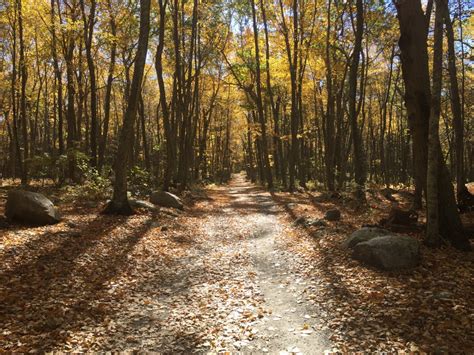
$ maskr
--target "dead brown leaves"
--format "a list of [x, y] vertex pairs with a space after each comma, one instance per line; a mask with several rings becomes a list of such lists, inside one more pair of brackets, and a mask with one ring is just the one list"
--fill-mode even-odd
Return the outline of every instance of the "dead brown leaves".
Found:
[[31, 351], [144, 350], [167, 352], [182, 352], [224, 349], [250, 341], [255, 335], [253, 325], [264, 311], [261, 307], [261, 299], [253, 281], [255, 276], [247, 270], [248, 260], [245, 252], [233, 244], [246, 232], [230, 220], [216, 218], [224, 202], [219, 200], [211, 205], [208, 199], [198, 203], [196, 208], [184, 214], [163, 210], [155, 214], [143, 210], [128, 218], [99, 215], [100, 208], [82, 207], [77, 209], [72, 205], [60, 205], [66, 220], [54, 226], [35, 228], [11, 226], [1, 232], [0, 244], [0, 349], [4, 351], [23, 352]]
[[[266, 307], [244, 241], [254, 233], [245, 222], [254, 207], [232, 197], [232, 193], [225, 193], [226, 187], [215, 187], [206, 198], [195, 201], [195, 206], [182, 214], [163, 210], [157, 214], [142, 211], [128, 218], [99, 215], [100, 206], [60, 204], [66, 218], [64, 222], [54, 226], [31, 228], [12, 226], [0, 230], [0, 350], [13, 352], [42, 351], [70, 351], [145, 350], [167, 352], [213, 352], [243, 349], [261, 336], [259, 326], [264, 318], [274, 317]], [[336, 349], [342, 351], [425, 351], [468, 352], [474, 348], [474, 307], [473, 258], [449, 248], [434, 250], [423, 248], [422, 264], [411, 272], [385, 273], [359, 265], [340, 244], [348, 233], [365, 223], [374, 223], [389, 206], [389, 202], [368, 201], [379, 208], [354, 211], [349, 202], [315, 201], [305, 194], [277, 194], [273, 198], [286, 213], [278, 212], [284, 230], [278, 240], [279, 247], [294, 261], [290, 276], [302, 279], [303, 291], [298, 301], [315, 308], [309, 317], [320, 320], [304, 329], [305, 319], [301, 320], [302, 327], [293, 330], [308, 339], [320, 332], [328, 333]], [[318, 218], [330, 207], [339, 207], [343, 216], [341, 222], [329, 222], [327, 227], [294, 228], [291, 221], [302, 215]]]
[[288, 209], [287, 222], [302, 215], [320, 217], [328, 206], [340, 208], [343, 212], [343, 220], [318, 230], [314, 228], [289, 229], [281, 243], [301, 257], [298, 269], [311, 279], [311, 284], [306, 291], [306, 300], [320, 307], [327, 322], [323, 329], [329, 330], [336, 349], [343, 351], [379, 351], [470, 352], [474, 347], [474, 310], [472, 302], [474, 295], [474, 258], [448, 247], [437, 250], [422, 247], [422, 264], [410, 272], [388, 273], [366, 267], [351, 259], [349, 253], [340, 245], [350, 232], [366, 223], [373, 223], [389, 208], [388, 203], [384, 208], [359, 211], [352, 210], [340, 202], [331, 201], [324, 204], [311, 204], [305, 196], [280, 194], [275, 198], [282, 205], [294, 204]]

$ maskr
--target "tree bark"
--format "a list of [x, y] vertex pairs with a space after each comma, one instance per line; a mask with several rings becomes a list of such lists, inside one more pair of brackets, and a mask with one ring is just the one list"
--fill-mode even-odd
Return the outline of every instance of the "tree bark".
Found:
[[26, 65], [25, 52], [23, 24], [22, 0], [16, 0], [17, 4], [18, 18], [19, 44], [19, 65], [21, 81], [20, 102], [20, 120], [22, 132], [23, 153], [22, 157], [21, 180], [21, 185], [27, 185], [28, 181], [28, 166], [29, 150], [28, 129], [26, 113], [26, 86], [28, 77], [28, 73]]
[[251, 0], [251, 4], [253, 28], [254, 41], [255, 55], [256, 66], [255, 70], [256, 74], [256, 98], [257, 112], [261, 130], [261, 140], [263, 159], [263, 163], [265, 171], [265, 176], [268, 188], [271, 189], [273, 188], [273, 181], [272, 172], [269, 159], [268, 153], [268, 149], [266, 127], [265, 117], [263, 109], [263, 105], [261, 83], [260, 55], [259, 48], [259, 43], [257, 21], [256, 17], [255, 2], [254, 0]]
[[442, 84], [442, 66], [443, 44], [443, 10], [441, 6], [441, 0], [436, 0], [436, 6], [434, 36], [432, 85], [431, 98], [431, 108], [429, 122], [428, 151], [427, 172], [427, 191], [426, 195], [427, 203], [427, 214], [426, 235], [425, 242], [431, 246], [438, 246], [442, 243], [439, 234], [439, 214], [438, 183], [438, 165], [440, 158], [438, 154], [441, 150], [439, 146], [439, 120], [441, 105], [440, 99]]
[[110, 19], [109, 21], [111, 33], [114, 38], [111, 45], [111, 54], [106, 85], [106, 90], [104, 100], [104, 119], [102, 133], [102, 137], [99, 143], [98, 162], [98, 166], [100, 171], [102, 169], [105, 161], [105, 150], [106, 150], [108, 134], [110, 118], [110, 110], [112, 91], [112, 86], [114, 78], [114, 74], [116, 57], [117, 45], [115, 35], [116, 37], [116, 29], [115, 14], [114, 16], [110, 0], [107, 0], [107, 5], [109, 13]]
[[155, 60], [155, 70], [156, 70], [160, 96], [160, 102], [163, 118], [163, 122], [166, 144], [166, 164], [164, 173], [163, 190], [167, 191], [170, 185], [172, 174], [174, 170], [174, 159], [173, 136], [170, 118], [170, 114], [166, 95], [166, 91], [163, 76], [163, 66], [162, 59], [164, 46], [166, 8], [169, 0], [158, 0], [160, 12], [159, 19], [159, 40]]
[[133, 141], [134, 127], [143, 77], [145, 63], [148, 45], [148, 38], [150, 27], [150, 0], [140, 0], [140, 28], [139, 33], [138, 46], [135, 59], [134, 70], [129, 98], [127, 108], [124, 116], [123, 125], [121, 131], [119, 145], [114, 166], [115, 175], [114, 190], [112, 199], [103, 213], [128, 215], [134, 213], [129, 203], [127, 195], [127, 182], [128, 162], [130, 157], [129, 150]]
[[357, 81], [359, 61], [362, 48], [362, 41], [364, 21], [364, 15], [363, 0], [357, 0], [356, 5], [357, 11], [356, 20], [355, 41], [349, 73], [349, 117], [353, 140], [353, 153], [354, 163], [355, 181], [357, 185], [356, 190], [356, 195], [359, 200], [363, 202], [365, 201], [365, 184], [366, 180], [365, 163], [361, 133], [358, 126], [356, 103], [357, 87]]
[[324, 157], [327, 187], [329, 191], [335, 191], [335, 149], [337, 149], [335, 145], [335, 103], [333, 91], [333, 79], [331, 55], [330, 42], [331, 18], [331, 5], [332, 1], [328, 0], [327, 16], [326, 41], [325, 57], [326, 67], [326, 80], [327, 102], [325, 115], [323, 116], [324, 146]]
[[97, 145], [98, 131], [97, 102], [97, 89], [95, 67], [92, 51], [92, 43], [95, 23], [96, 1], [94, 0], [90, 0], [91, 2], [89, 12], [89, 16], [86, 16], [84, 2], [84, 0], [80, 0], [81, 9], [84, 29], [84, 40], [86, 51], [87, 64], [89, 70], [90, 92], [90, 109], [91, 113], [90, 118], [90, 161], [92, 166], [97, 166]]
[[[421, 185], [426, 192], [428, 136], [431, 97], [429, 80], [426, 21], [421, 6], [420, 0], [405, 1], [401, 0], [395, 2], [397, 11], [400, 30], [399, 46], [401, 51], [402, 72], [405, 85], [405, 103], [407, 110], [410, 129], [413, 137], [415, 173], [422, 183]], [[438, 152], [439, 159], [438, 178], [439, 226], [441, 236], [450, 241], [453, 246], [462, 250], [472, 250], [463, 228], [457, 208], [451, 178], [443, 157], [442, 152]]]
[[53, 61], [54, 71], [56, 80], [55, 84], [57, 88], [57, 100], [58, 132], [58, 149], [59, 155], [63, 155], [64, 151], [63, 122], [63, 98], [62, 75], [61, 70], [59, 66], [59, 62], [57, 52], [57, 43], [55, 9], [55, 0], [51, 0], [51, 21], [52, 45], [51, 45]]
[[458, 196], [467, 189], [465, 185], [464, 160], [464, 124], [457, 76], [456, 57], [454, 45], [454, 33], [449, 11], [448, 0], [442, 0], [441, 4], [444, 16], [444, 21], [446, 28], [446, 33], [448, 49], [448, 69], [450, 81], [450, 90], [451, 108], [453, 116], [453, 122], [455, 137], [455, 147], [456, 185], [456, 189]]

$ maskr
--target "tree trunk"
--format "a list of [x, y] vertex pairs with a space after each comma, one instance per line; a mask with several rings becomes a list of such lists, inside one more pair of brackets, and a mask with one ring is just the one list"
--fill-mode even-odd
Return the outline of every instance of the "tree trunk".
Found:
[[439, 234], [439, 211], [438, 188], [438, 163], [441, 158], [437, 155], [441, 150], [439, 146], [439, 120], [441, 104], [440, 99], [442, 84], [442, 67], [443, 45], [443, 10], [441, 6], [441, 0], [436, 0], [436, 9], [434, 35], [432, 87], [431, 96], [431, 108], [429, 122], [428, 151], [427, 172], [427, 191], [426, 195], [427, 203], [426, 243], [431, 246], [438, 246], [442, 243]]
[[261, 141], [263, 158], [263, 162], [265, 172], [265, 176], [268, 188], [271, 189], [273, 188], [273, 180], [271, 168], [269, 160], [266, 127], [265, 117], [263, 109], [263, 105], [261, 83], [260, 57], [259, 48], [259, 43], [257, 22], [256, 18], [255, 1], [251, 0], [251, 4], [253, 25], [254, 42], [256, 66], [255, 70], [256, 74], [256, 97], [257, 113], [261, 129]]
[[262, 18], [264, 27], [265, 41], [265, 49], [266, 71], [266, 81], [268, 94], [270, 102], [271, 110], [274, 123], [274, 132], [273, 137], [274, 149], [275, 171], [278, 179], [279, 174], [282, 181], [286, 180], [285, 173], [283, 167], [284, 165], [282, 157], [282, 146], [280, 134], [279, 119], [279, 105], [275, 102], [273, 90], [271, 83], [270, 64], [270, 49], [269, 42], [268, 27], [265, 8], [263, 1], [264, 0], [260, 0], [260, 6], [262, 13]]
[[466, 190], [464, 168], [464, 124], [457, 76], [456, 59], [454, 44], [454, 33], [449, 11], [448, 0], [442, 0], [441, 4], [444, 16], [444, 21], [446, 28], [446, 33], [448, 49], [448, 67], [450, 82], [450, 88], [451, 108], [453, 116], [453, 121], [455, 137], [456, 177], [457, 186], [456, 190], [458, 195], [462, 194]]
[[96, 78], [94, 60], [92, 54], [92, 43], [94, 30], [95, 20], [96, 0], [91, 0], [89, 12], [89, 16], [86, 16], [84, 2], [84, 0], [80, 0], [81, 9], [84, 29], [84, 40], [86, 51], [87, 64], [89, 69], [90, 91], [90, 109], [91, 113], [90, 120], [90, 161], [92, 166], [97, 166], [97, 147], [98, 129], [97, 104], [97, 97]]
[[358, 125], [356, 105], [357, 89], [357, 82], [359, 59], [362, 48], [362, 41], [364, 21], [363, 8], [363, 0], [357, 0], [356, 5], [357, 11], [356, 20], [355, 41], [351, 64], [349, 71], [349, 117], [353, 140], [353, 153], [354, 163], [355, 181], [357, 185], [356, 190], [356, 196], [360, 201], [365, 202], [365, 186], [366, 176], [362, 137]]
[[170, 118], [170, 114], [166, 95], [166, 91], [163, 76], [163, 67], [162, 58], [164, 47], [164, 43], [166, 8], [169, 0], [159, 0], [160, 18], [159, 23], [159, 40], [155, 60], [155, 70], [156, 70], [160, 96], [160, 102], [163, 118], [163, 122], [166, 144], [166, 164], [164, 173], [163, 190], [168, 191], [174, 169], [174, 161], [173, 136]]
[[[426, 191], [428, 136], [431, 97], [429, 80], [426, 21], [421, 6], [420, 0], [394, 2], [397, 9], [400, 31], [399, 45], [401, 52], [402, 73], [405, 84], [405, 103], [407, 110], [410, 129], [413, 137], [415, 174], [422, 183], [422, 187]], [[450, 241], [454, 247], [463, 250], [470, 250], [471, 246], [464, 232], [457, 208], [451, 179], [441, 151], [439, 151], [438, 186], [439, 218], [440, 235]]]
[[323, 117], [324, 145], [324, 157], [326, 177], [326, 184], [329, 191], [335, 191], [335, 148], [336, 150], [335, 141], [335, 103], [332, 84], [333, 84], [333, 79], [330, 44], [331, 16], [331, 5], [332, 1], [328, 0], [327, 16], [326, 41], [325, 57], [326, 67], [326, 81], [327, 99], [326, 112]]
[[28, 164], [29, 152], [28, 129], [26, 113], [26, 87], [28, 76], [25, 57], [25, 51], [23, 27], [22, 0], [17, 0], [18, 19], [19, 41], [19, 65], [21, 81], [20, 104], [20, 120], [22, 132], [23, 150], [23, 155], [21, 173], [21, 184], [25, 186], [28, 182]]
[[111, 54], [106, 85], [106, 90], [104, 100], [104, 117], [102, 137], [99, 143], [98, 162], [98, 166], [100, 171], [102, 169], [105, 161], [105, 152], [107, 144], [108, 133], [110, 117], [110, 110], [112, 91], [113, 77], [114, 73], [116, 56], [117, 46], [115, 38], [116, 34], [116, 27], [115, 16], [112, 12], [111, 0], [107, 0], [107, 5], [109, 13], [110, 19], [110, 27], [111, 33], [114, 38], [111, 45]]
[[112, 199], [105, 209], [104, 213], [130, 215], [133, 211], [128, 201], [127, 192], [127, 183], [128, 161], [130, 157], [129, 150], [133, 140], [134, 126], [143, 76], [148, 44], [148, 38], [150, 26], [150, 0], [140, 0], [140, 26], [138, 44], [135, 60], [133, 77], [131, 87], [127, 108], [124, 117], [114, 169], [115, 173], [114, 190]]

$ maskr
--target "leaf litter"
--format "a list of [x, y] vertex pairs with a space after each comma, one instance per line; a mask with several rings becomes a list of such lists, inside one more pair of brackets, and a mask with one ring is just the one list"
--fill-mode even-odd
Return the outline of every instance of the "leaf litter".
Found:
[[[474, 295], [473, 259], [450, 248], [437, 250], [423, 249], [422, 265], [409, 272], [387, 273], [368, 268], [352, 260], [341, 244], [345, 237], [363, 223], [372, 223], [383, 211], [383, 206], [371, 211], [358, 211], [343, 203], [312, 203], [312, 197], [305, 194], [274, 193], [275, 210], [263, 191], [247, 185], [248, 192], [255, 194], [256, 202], [241, 197], [243, 193], [234, 187], [214, 187], [208, 190], [209, 196], [181, 214], [165, 209], [155, 212], [140, 210], [132, 217], [113, 217], [100, 215], [100, 206], [61, 204], [65, 221], [53, 226], [29, 228], [9, 224], [0, 231], [0, 350], [8, 352], [51, 351], [116, 351], [139, 350], [167, 352], [216, 352], [250, 351], [292, 354], [303, 352], [296, 339], [311, 343], [320, 341], [319, 336], [328, 337], [327, 348], [329, 352], [365, 351], [444, 352], [468, 352], [474, 348], [474, 312], [472, 302]], [[343, 211], [343, 220], [323, 228], [294, 226], [292, 222], [303, 214], [321, 218], [327, 208], [336, 206]], [[260, 221], [278, 227], [279, 232], [269, 239], [271, 245], [262, 255], [258, 250], [265, 241], [266, 227], [260, 230]], [[261, 219], [261, 205], [269, 203], [269, 214], [277, 219]], [[262, 268], [258, 265], [261, 255], [272, 262]], [[290, 303], [281, 308], [276, 302], [277, 296]], [[284, 345], [277, 340], [283, 336]]]

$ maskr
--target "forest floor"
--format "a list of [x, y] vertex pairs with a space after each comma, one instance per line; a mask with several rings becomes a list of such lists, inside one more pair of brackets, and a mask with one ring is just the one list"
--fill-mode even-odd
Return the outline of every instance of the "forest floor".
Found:
[[[422, 264], [410, 271], [386, 273], [358, 264], [340, 244], [350, 233], [365, 223], [375, 223], [393, 204], [375, 193], [369, 196], [369, 207], [360, 211], [349, 198], [331, 199], [316, 193], [270, 193], [251, 184], [239, 174], [228, 186], [212, 186], [188, 201], [184, 212], [162, 209], [157, 212], [140, 210], [130, 218], [100, 215], [102, 205], [87, 201], [63, 202], [55, 189], [46, 191], [58, 205], [65, 221], [53, 226], [26, 228], [0, 220], [0, 352], [143, 350], [171, 353], [210, 352], [304, 353], [311, 354], [340, 351], [416, 351], [468, 353], [474, 349], [474, 260], [472, 253], [461, 253], [447, 247], [435, 251], [422, 247]], [[333, 206], [342, 210], [342, 220], [322, 227], [298, 227], [294, 222], [300, 216], [319, 218]], [[3, 215], [5, 193], [10, 187], [0, 187], [0, 214]], [[394, 195], [403, 204], [403, 196]]]

